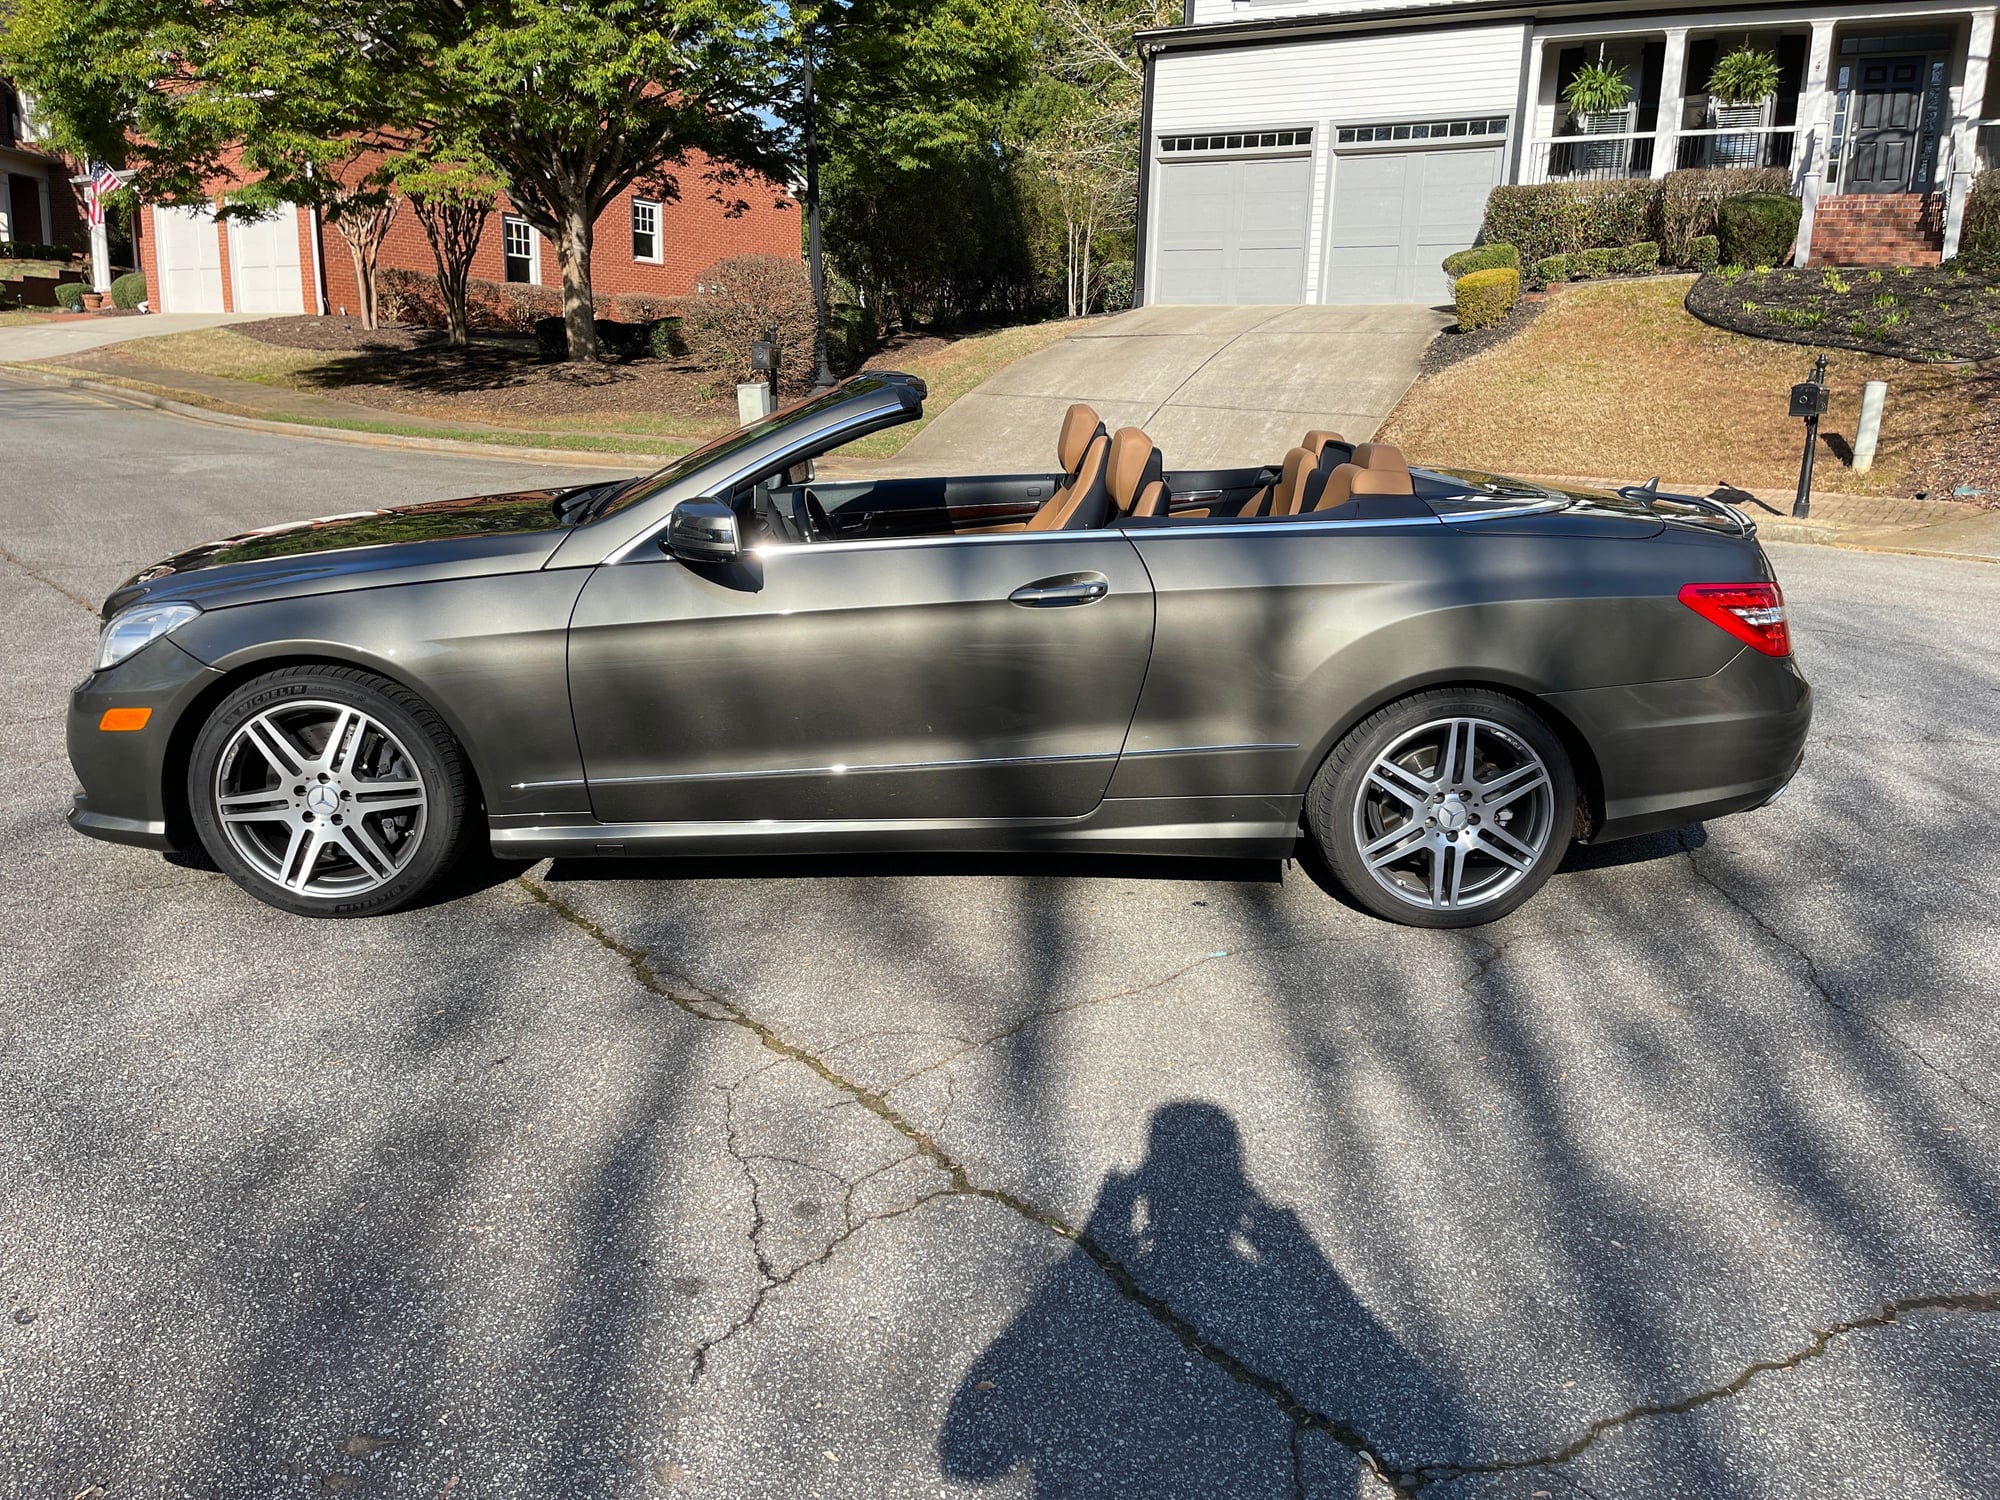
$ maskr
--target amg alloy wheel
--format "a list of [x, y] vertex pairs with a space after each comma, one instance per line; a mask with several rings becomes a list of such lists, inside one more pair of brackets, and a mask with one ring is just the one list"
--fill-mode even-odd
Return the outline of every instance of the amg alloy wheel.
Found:
[[355, 670], [315, 667], [276, 672], [247, 684], [225, 701], [202, 730], [190, 768], [189, 798], [204, 845], [220, 866], [253, 895], [285, 910], [318, 915], [351, 915], [389, 910], [412, 899], [441, 874], [458, 852], [464, 821], [466, 779], [461, 755], [445, 728], [420, 700], [393, 684]]
[[1379, 712], [1344, 739], [1315, 780], [1308, 813], [1323, 850], [1356, 901], [1393, 920], [1427, 926], [1466, 926], [1491, 921], [1517, 907], [1545, 881], [1567, 848], [1574, 818], [1574, 782], [1559, 741], [1542, 721], [1516, 700], [1480, 691], [1425, 693]]

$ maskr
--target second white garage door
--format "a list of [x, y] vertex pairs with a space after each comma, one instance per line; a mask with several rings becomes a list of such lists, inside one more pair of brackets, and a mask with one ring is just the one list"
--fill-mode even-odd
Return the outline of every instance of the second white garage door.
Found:
[[304, 311], [300, 242], [296, 208], [286, 204], [264, 218], [252, 221], [232, 221], [229, 226], [235, 311], [247, 313], [296, 314]]
[[1302, 299], [1311, 186], [1310, 158], [1299, 156], [1169, 162], [1159, 170], [1160, 200], [1157, 221], [1157, 287], [1148, 300], [1159, 303], [1296, 303]]
[[1452, 289], [1439, 264], [1447, 254], [1472, 246], [1482, 223], [1487, 195], [1500, 178], [1501, 151], [1497, 148], [1342, 154], [1336, 161], [1332, 212], [1328, 232], [1327, 281], [1322, 300], [1332, 303], [1450, 302]]

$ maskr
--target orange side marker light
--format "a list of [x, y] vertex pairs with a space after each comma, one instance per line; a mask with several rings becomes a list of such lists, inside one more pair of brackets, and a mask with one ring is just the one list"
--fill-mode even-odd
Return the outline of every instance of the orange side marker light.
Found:
[[101, 717], [99, 727], [101, 731], [135, 731], [143, 729], [150, 720], [152, 710], [146, 707], [108, 708]]

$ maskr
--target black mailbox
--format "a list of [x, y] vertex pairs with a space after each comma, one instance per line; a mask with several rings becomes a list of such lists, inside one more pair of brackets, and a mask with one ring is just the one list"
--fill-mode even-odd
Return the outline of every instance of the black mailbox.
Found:
[[775, 342], [760, 340], [753, 342], [751, 353], [753, 370], [762, 373], [769, 373], [777, 370], [778, 348]]
[[1796, 384], [1791, 388], [1789, 414], [1792, 418], [1812, 418], [1826, 415], [1829, 408], [1830, 391], [1826, 385], [1811, 380]]

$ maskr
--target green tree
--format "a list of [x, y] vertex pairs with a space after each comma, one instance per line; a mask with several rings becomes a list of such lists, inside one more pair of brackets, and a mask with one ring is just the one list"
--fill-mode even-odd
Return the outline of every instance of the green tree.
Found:
[[496, 200], [497, 180], [489, 165], [451, 152], [447, 146], [408, 153], [396, 163], [396, 179], [425, 233], [436, 263], [440, 296], [445, 308], [448, 343], [462, 347], [469, 343], [468, 294], [471, 266]]

